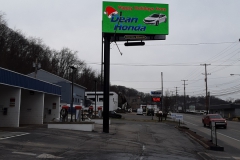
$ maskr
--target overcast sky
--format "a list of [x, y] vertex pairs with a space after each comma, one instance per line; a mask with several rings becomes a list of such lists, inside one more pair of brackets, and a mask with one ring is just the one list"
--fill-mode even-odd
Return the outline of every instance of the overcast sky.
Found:
[[[148, 93], [161, 88], [161, 72], [163, 72], [163, 79], [164, 91], [169, 90], [175, 95], [177, 86], [178, 94], [183, 95], [184, 90], [182, 80], [186, 80], [186, 94], [189, 95], [205, 96], [205, 83], [204, 78], [205, 68], [199, 64], [212, 64], [207, 66], [208, 78], [208, 88], [211, 94], [223, 99], [228, 99], [231, 97], [235, 99], [240, 99], [240, 18], [240, 0], [234, 0], [147, 0], [140, 0], [136, 1], [132, 0], [131, 2], [160, 3], [169, 4], [169, 34], [164, 41], [147, 41], [145, 46], [137, 47], [125, 47], [122, 42], [117, 44], [124, 55], [121, 56], [116, 45], [112, 42], [111, 47], [111, 61], [110, 78], [111, 84], [120, 85], [136, 89], [141, 92]], [[102, 1], [97, 0], [11, 0], [0, 0], [0, 11], [4, 13], [9, 27], [13, 29], [19, 29], [28, 37], [37, 37], [42, 39], [44, 43], [52, 49], [59, 50], [66, 47], [78, 52], [78, 57], [100, 73], [101, 53], [101, 39]], [[230, 74], [239, 74], [231, 77]]]

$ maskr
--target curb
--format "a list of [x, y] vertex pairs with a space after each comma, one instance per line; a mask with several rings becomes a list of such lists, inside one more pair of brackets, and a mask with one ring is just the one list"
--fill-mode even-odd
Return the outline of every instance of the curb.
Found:
[[197, 139], [190, 134], [186, 132], [185, 132], [187, 135], [199, 143], [204, 147], [207, 149], [210, 149], [210, 146], [206, 145], [205, 143], [198, 139]]
[[201, 139], [203, 138], [199, 138], [199, 139], [195, 137], [186, 131], [183, 130], [185, 129], [181, 129], [176, 126], [174, 127], [181, 131], [185, 133], [192, 139], [196, 141], [200, 144], [205, 148], [209, 150], [220, 151], [224, 151], [224, 147], [211, 145], [207, 144], [203, 141]]

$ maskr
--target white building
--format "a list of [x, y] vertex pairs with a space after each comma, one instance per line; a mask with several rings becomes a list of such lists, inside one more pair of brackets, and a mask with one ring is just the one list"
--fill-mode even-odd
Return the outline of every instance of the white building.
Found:
[[[109, 111], [112, 111], [117, 109], [118, 107], [118, 94], [114, 92], [109, 92]], [[96, 107], [103, 107], [103, 111], [104, 110], [103, 101], [103, 92], [96, 92]], [[93, 108], [94, 112], [95, 111], [95, 92], [85, 92], [85, 94], [86, 98], [92, 100], [94, 103], [92, 104]], [[97, 108], [96, 109], [97, 111]]]

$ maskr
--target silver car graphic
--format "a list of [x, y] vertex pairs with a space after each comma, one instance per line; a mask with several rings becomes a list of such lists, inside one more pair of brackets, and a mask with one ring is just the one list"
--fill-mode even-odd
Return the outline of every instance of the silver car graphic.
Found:
[[167, 19], [166, 15], [162, 14], [159, 14], [155, 13], [153, 14], [152, 14], [144, 19], [143, 22], [146, 24], [152, 24], [158, 26], [159, 24], [167, 21]]

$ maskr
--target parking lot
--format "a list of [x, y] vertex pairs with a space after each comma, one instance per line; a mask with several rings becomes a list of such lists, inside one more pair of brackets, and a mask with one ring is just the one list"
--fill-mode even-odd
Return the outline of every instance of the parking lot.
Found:
[[[83, 159], [117, 159], [121, 160], [138, 159], [150, 159], [154, 160], [161, 159], [179, 159], [181, 160], [202, 159], [200, 155], [204, 153], [205, 149], [195, 141], [190, 140], [187, 136], [175, 129], [174, 124], [170, 123], [159, 122], [156, 117], [147, 116], [137, 115], [135, 113], [127, 114], [123, 114], [123, 119], [112, 119], [112, 123], [110, 126], [110, 131], [108, 134], [102, 132], [102, 125], [95, 125], [95, 132], [86, 132], [69, 130], [47, 129], [47, 125], [34, 125], [22, 126], [19, 128], [1, 128], [0, 135], [1, 133], [0, 148], [0, 159], [22, 159], [45, 158]], [[11, 134], [10, 138], [6, 138], [6, 134]]]

